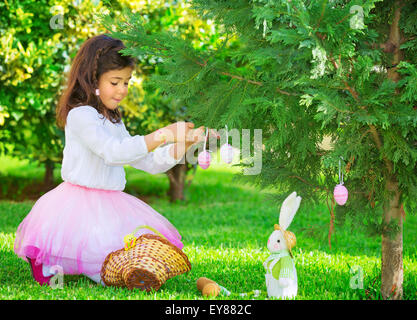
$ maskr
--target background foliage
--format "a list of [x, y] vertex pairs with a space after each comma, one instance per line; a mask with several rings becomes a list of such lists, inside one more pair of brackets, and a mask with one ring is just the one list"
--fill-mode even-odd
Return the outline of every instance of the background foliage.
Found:
[[[345, 184], [350, 191], [348, 205], [335, 207], [338, 222], [342, 222], [347, 218], [357, 222], [357, 226], [379, 233], [385, 228], [381, 213], [389, 198], [385, 183], [393, 176], [398, 180], [402, 203], [408, 214], [414, 212], [417, 193], [417, 112], [415, 106], [416, 58], [415, 53], [416, 1], [405, 1], [400, 27], [403, 38], [401, 48], [404, 54], [403, 61], [396, 66], [391, 65], [393, 53], [386, 48], [395, 1], [235, 1], [231, 2], [195, 0], [192, 4], [202, 18], [212, 20], [222, 28], [222, 40], [206, 50], [199, 50], [190, 41], [170, 32], [150, 33], [147, 24], [141, 15], [125, 13], [123, 21], [111, 21], [116, 26], [114, 34], [128, 43], [129, 49], [125, 51], [133, 56], [146, 55], [160, 59], [162, 73], [152, 75], [150, 80], [153, 86], [168, 95], [182, 99], [187, 106], [187, 114], [197, 123], [216, 128], [262, 128], [264, 145], [262, 174], [241, 176], [243, 180], [263, 186], [275, 185], [287, 193], [295, 189], [306, 198], [327, 203], [331, 207], [333, 188], [339, 182], [338, 165], [341, 158]], [[352, 18], [356, 18], [351, 9], [355, 5], [363, 9], [363, 25], [351, 26]], [[388, 75], [393, 66], [404, 76], [395, 83]], [[323, 148], [322, 142], [325, 137], [331, 138], [331, 148]], [[388, 172], [386, 160], [393, 164], [392, 172]], [[383, 144], [379, 146], [375, 139], [374, 130]], [[277, 195], [276, 202], [282, 201], [282, 195]]]
[[[140, 1], [132, 2], [124, 0], [116, 1], [26, 0], [22, 1], [8, 0], [0, 4], [0, 32], [0, 82], [0, 153], [34, 161], [53, 169], [54, 163], [61, 163], [64, 143], [64, 132], [57, 128], [55, 122], [55, 109], [59, 96], [65, 85], [66, 76], [73, 58], [83, 42], [90, 37], [107, 31], [100, 22], [100, 15], [106, 13], [116, 18], [124, 8], [131, 12], [141, 12], [152, 32], [167, 29], [179, 34], [203, 47], [216, 40], [216, 31], [214, 26], [203, 21], [189, 10], [189, 5], [182, 1]], [[145, 134], [178, 120], [184, 120], [184, 106], [180, 100], [161, 95], [159, 90], [146, 85], [146, 79], [151, 74], [159, 72], [156, 60], [145, 56], [141, 58], [130, 86], [129, 94], [121, 107], [124, 114], [124, 121], [131, 134]]]

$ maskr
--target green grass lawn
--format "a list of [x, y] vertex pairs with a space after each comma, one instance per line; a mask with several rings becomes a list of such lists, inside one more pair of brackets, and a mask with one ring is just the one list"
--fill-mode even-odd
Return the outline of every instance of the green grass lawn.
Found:
[[[198, 169], [192, 184], [186, 193], [187, 201], [171, 204], [165, 194], [168, 188], [168, 179], [164, 174], [152, 175], [130, 168], [126, 168], [128, 182], [125, 192], [147, 196], [151, 206], [170, 220], [183, 236], [184, 250], [192, 265], [192, 271], [169, 280], [156, 292], [147, 293], [142, 291], [100, 286], [83, 276], [64, 276], [64, 289], [41, 287], [33, 281], [28, 264], [16, 256], [13, 251], [15, 232], [19, 224], [32, 208], [34, 201], [17, 202], [4, 200], [0, 202], [0, 299], [204, 299], [196, 287], [196, 280], [200, 277], [209, 277], [232, 292], [231, 297], [219, 297], [215, 299], [249, 299], [238, 294], [262, 289], [262, 294], [254, 299], [266, 299], [263, 261], [270, 255], [265, 244], [278, 218], [279, 206], [268, 201], [266, 196], [272, 189], [260, 191], [253, 187], [232, 181], [235, 170], [215, 162], [208, 170]], [[303, 202], [290, 227], [297, 237], [297, 245], [294, 251], [299, 283], [297, 299], [378, 299], [380, 282], [380, 237], [370, 238], [347, 227], [336, 226], [330, 251], [327, 236], [330, 215], [325, 204], [313, 207]], [[417, 299], [417, 264], [416, 257], [417, 217], [408, 215], [404, 224], [404, 299]], [[29, 179], [41, 179], [43, 170], [35, 165], [2, 157], [0, 161], [0, 174], [7, 174]], [[350, 284], [358, 274], [350, 271], [357, 267], [361, 268], [363, 275], [363, 288], [351, 288]], [[60, 168], [55, 168], [55, 178], [60, 181]]]

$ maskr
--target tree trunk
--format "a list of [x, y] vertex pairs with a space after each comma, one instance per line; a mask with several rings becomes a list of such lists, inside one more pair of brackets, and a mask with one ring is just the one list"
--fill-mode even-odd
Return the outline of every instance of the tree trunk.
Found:
[[398, 182], [392, 179], [387, 181], [386, 188], [389, 196], [389, 200], [384, 209], [384, 221], [387, 223], [394, 222], [399, 226], [399, 230], [392, 238], [384, 232], [382, 236], [382, 247], [381, 270], [381, 294], [384, 299], [402, 299], [403, 291], [403, 225], [402, 216], [400, 208], [400, 192], [398, 186]]
[[55, 166], [54, 162], [50, 160], [46, 160], [45, 165], [45, 173], [43, 183], [45, 188], [48, 189], [52, 188], [54, 184], [54, 182], [53, 171]]
[[177, 200], [185, 200], [184, 192], [185, 186], [185, 180], [188, 169], [186, 162], [185, 164], [178, 164], [166, 172], [169, 179], [170, 185], [169, 189], [167, 193], [170, 199], [170, 202], [174, 202]]
[[[386, 163], [389, 175], [386, 182], [387, 200], [384, 206], [384, 219], [385, 223], [395, 222], [399, 230], [397, 234], [392, 238], [384, 232], [382, 236], [381, 279], [381, 294], [384, 299], [402, 299], [403, 291], [403, 224], [400, 206], [400, 192], [398, 183], [393, 174], [393, 164], [389, 161], [385, 161]], [[403, 59], [403, 54], [400, 48], [402, 37], [400, 27], [401, 10], [404, 4], [403, 0], [398, 0], [394, 2], [393, 11], [393, 19], [390, 28], [388, 42], [391, 50], [385, 51], [393, 54], [391, 61], [393, 68], [389, 68], [387, 77], [396, 83], [400, 79], [400, 75], [397, 70], [397, 66]]]

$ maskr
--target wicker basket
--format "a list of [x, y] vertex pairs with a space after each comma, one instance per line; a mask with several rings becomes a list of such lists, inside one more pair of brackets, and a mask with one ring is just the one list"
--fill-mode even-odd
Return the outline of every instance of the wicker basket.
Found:
[[169, 279], [177, 275], [182, 274], [191, 270], [191, 265], [186, 255], [178, 248], [165, 239], [160, 236], [152, 234], [144, 234], [137, 238], [133, 246], [127, 249], [122, 248], [109, 254], [102, 265], [101, 274], [102, 281], [108, 286], [125, 287], [129, 289], [138, 288], [148, 291], [153, 290], [157, 290]]

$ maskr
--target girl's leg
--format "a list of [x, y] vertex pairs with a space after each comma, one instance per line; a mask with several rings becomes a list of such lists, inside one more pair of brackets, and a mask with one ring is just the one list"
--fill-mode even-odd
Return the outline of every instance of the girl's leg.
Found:
[[[49, 280], [53, 275], [55, 275], [57, 272], [56, 268], [44, 265], [42, 265], [42, 270], [43, 276], [48, 277]], [[83, 274], [98, 284], [105, 286], [104, 282], [101, 279], [100, 273], [96, 273], [98, 274], [91, 275]]]
[[[54, 269], [57, 269], [49, 266], [43, 265], [42, 266], [42, 273], [45, 278], [49, 279], [54, 275], [55, 275], [57, 270]], [[102, 280], [101, 279], [100, 273], [99, 273], [91, 275], [85, 274], [83, 275], [89, 278], [98, 284], [100, 284], [104, 287], [106, 286]]]
[[42, 272], [44, 277], [49, 277], [55, 275], [55, 273], [53, 272], [51, 272], [51, 267], [49, 266], [45, 266], [47, 265], [42, 264]]
[[84, 274], [84, 275], [92, 280], [98, 284], [103, 285], [101, 286], [106, 286], [102, 280], [101, 279], [100, 273], [96, 273], [98, 274], [90, 275]]
[[39, 283], [41, 286], [44, 285], [49, 285], [49, 280], [52, 278], [53, 274], [50, 274], [47, 267], [44, 267], [43, 264], [36, 265], [34, 261], [28, 257], [27, 257], [31, 270], [32, 275], [35, 281]]
[[[57, 272], [57, 268], [53, 266], [53, 267], [45, 265], [42, 265], [42, 276], [49, 281], [53, 275], [54, 276]], [[103, 285], [101, 286], [106, 286], [102, 280], [101, 279], [100, 273], [96, 273], [98, 274], [91, 275], [83, 274], [98, 284]]]

